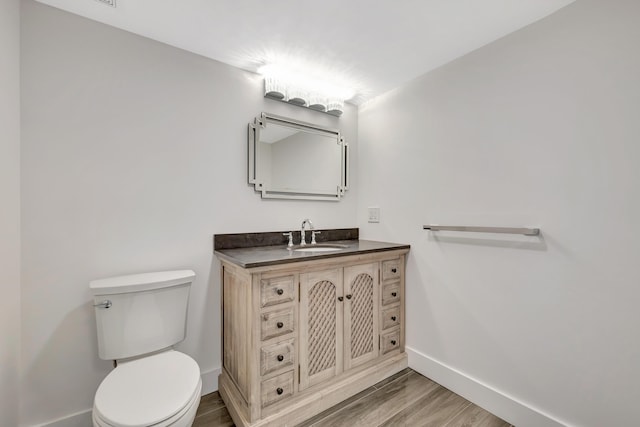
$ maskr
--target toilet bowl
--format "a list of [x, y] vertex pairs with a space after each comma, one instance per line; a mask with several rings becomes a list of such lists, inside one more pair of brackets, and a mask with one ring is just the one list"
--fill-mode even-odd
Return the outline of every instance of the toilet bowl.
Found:
[[101, 383], [95, 395], [93, 413], [93, 424], [97, 427], [145, 427], [149, 426], [160, 427], [170, 426], [175, 427], [187, 427], [192, 425], [200, 400], [202, 384], [197, 363], [187, 355], [173, 350], [163, 352], [120, 364]]
[[190, 287], [196, 274], [190, 270], [180, 270], [123, 276], [92, 281], [90, 287], [94, 295], [99, 357], [105, 360], [117, 360], [117, 367], [107, 375], [99, 386], [95, 395], [92, 415], [93, 425], [97, 427], [188, 427], [192, 425], [199, 405], [202, 386], [199, 367], [196, 361], [187, 355], [172, 349], [174, 345], [184, 340], [186, 336], [186, 322]]

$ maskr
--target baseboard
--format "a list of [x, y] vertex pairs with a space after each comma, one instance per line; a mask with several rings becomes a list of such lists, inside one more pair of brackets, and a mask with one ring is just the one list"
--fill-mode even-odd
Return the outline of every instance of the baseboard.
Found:
[[215, 369], [201, 373], [202, 381], [202, 390], [201, 394], [204, 395], [211, 393], [218, 390], [218, 378], [222, 371], [221, 367]]
[[32, 427], [89, 427], [93, 425], [92, 418], [92, 410], [90, 409], [84, 411], [78, 412], [56, 420], [34, 426]]
[[412, 348], [407, 347], [406, 351], [409, 358], [409, 367], [492, 413], [518, 427], [564, 427], [569, 425], [557, 419], [493, 388], [463, 373]]
[[[78, 412], [56, 420], [34, 426], [32, 427], [87, 427], [92, 425], [92, 410], [91, 409], [79, 412]], [[210, 371], [201, 373], [202, 383], [202, 395], [208, 394], [218, 390], [218, 377], [221, 373], [221, 368], [217, 368]]]

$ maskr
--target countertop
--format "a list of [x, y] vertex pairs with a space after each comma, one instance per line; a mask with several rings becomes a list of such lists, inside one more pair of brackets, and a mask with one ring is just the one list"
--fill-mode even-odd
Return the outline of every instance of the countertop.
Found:
[[[300, 252], [289, 250], [286, 244], [282, 245], [251, 247], [228, 249], [220, 249], [213, 251], [218, 257], [244, 268], [250, 268], [277, 265], [295, 262], [300, 262], [312, 260], [339, 257], [347, 255], [352, 255], [379, 252], [402, 249], [409, 249], [411, 245], [364, 240], [353, 240], [347, 240], [329, 241], [319, 242], [320, 246], [327, 244], [343, 245], [345, 248], [329, 252]], [[309, 243], [306, 247], [312, 247]]]

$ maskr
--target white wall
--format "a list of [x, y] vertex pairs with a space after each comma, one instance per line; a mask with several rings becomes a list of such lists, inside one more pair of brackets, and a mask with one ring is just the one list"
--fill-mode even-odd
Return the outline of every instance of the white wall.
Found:
[[25, 374], [21, 424], [30, 425], [90, 409], [97, 385], [109, 371], [112, 363], [98, 360], [94, 317], [88, 283], [92, 279], [114, 275], [177, 268], [193, 268], [198, 275], [192, 289], [187, 340], [179, 348], [196, 358], [205, 373], [220, 367], [219, 268], [212, 251], [212, 234], [219, 233], [299, 229], [302, 218], [311, 218], [318, 227], [353, 227], [356, 222], [356, 197], [349, 192], [341, 202], [263, 201], [247, 182], [247, 124], [263, 111], [341, 129], [357, 152], [357, 110], [350, 105], [341, 119], [263, 98], [259, 76], [30, 1], [23, 2], [22, 76], [23, 80], [23, 352]]
[[2, 294], [0, 301], [0, 425], [5, 426], [18, 425], [18, 409], [20, 330], [20, 67], [20, 0], [5, 0], [0, 3], [0, 287]]
[[[640, 342], [638, 338], [640, 285], [640, 185], [640, 45], [640, 2], [584, 0], [365, 104], [359, 111], [359, 221], [362, 237], [411, 243], [407, 280], [407, 344], [411, 349], [410, 363], [455, 390], [471, 395], [518, 426], [554, 424], [553, 419], [580, 426], [638, 425], [637, 399], [640, 394]], [[458, 225], [541, 226], [543, 237], [430, 233], [421, 229], [427, 223]], [[366, 206], [381, 206], [381, 224], [366, 223]], [[518, 409], [512, 399], [550, 417], [532, 415]]]

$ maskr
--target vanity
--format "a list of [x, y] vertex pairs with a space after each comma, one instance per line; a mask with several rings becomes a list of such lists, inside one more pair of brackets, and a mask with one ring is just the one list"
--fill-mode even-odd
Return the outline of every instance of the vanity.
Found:
[[[222, 372], [219, 378], [219, 390], [236, 426], [294, 426], [407, 367], [407, 356], [404, 350], [405, 324], [405, 258], [410, 245], [358, 240], [358, 229], [322, 230], [315, 250], [311, 244], [301, 247], [287, 247], [288, 239], [282, 232], [214, 235], [214, 250], [221, 263], [222, 345]], [[293, 238], [300, 242], [299, 232], [295, 232]]]

